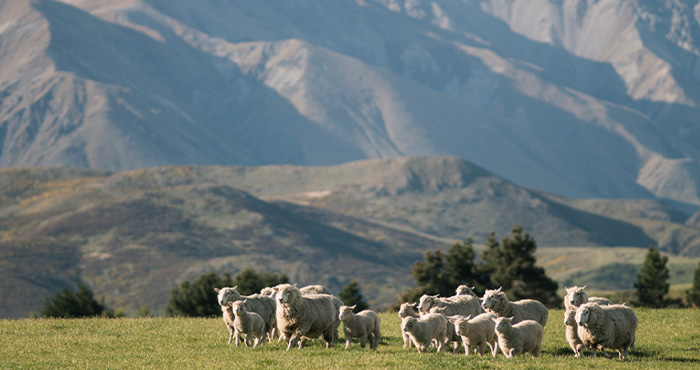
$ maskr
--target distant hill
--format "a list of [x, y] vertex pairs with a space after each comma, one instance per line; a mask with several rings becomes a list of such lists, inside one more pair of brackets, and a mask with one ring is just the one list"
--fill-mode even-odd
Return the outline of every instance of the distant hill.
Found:
[[335, 165], [355, 160], [418, 155], [450, 155], [469, 160], [517, 184], [575, 198], [649, 198], [668, 199], [700, 207], [700, 71], [697, 67], [700, 33], [695, 2], [684, 0], [663, 3], [638, 0], [391, 1], [381, 0], [288, 1], [140, 0], [84, 1], [16, 0], [0, 4], [0, 167], [43, 166], [85, 167], [118, 171], [165, 165]]
[[[21, 317], [39, 309], [46, 295], [83, 280], [111, 307], [124, 307], [132, 312], [146, 304], [156, 311], [164, 307], [170, 290], [182, 280], [191, 280], [208, 271], [236, 273], [248, 267], [271, 272], [284, 272], [299, 284], [323, 283], [336, 292], [351, 279], [357, 279], [370, 303], [378, 308], [393, 302], [400, 290], [412, 284], [409, 267], [428, 249], [445, 248], [455, 240], [470, 237], [482, 244], [491, 230], [504, 237], [513, 224], [520, 223], [534, 236], [539, 246], [643, 246], [658, 243], [664, 250], [684, 256], [700, 256], [700, 228], [684, 224], [686, 217], [658, 201], [606, 200], [572, 200], [518, 186], [470, 163], [454, 157], [410, 157], [353, 162], [339, 166], [305, 167], [292, 165], [251, 167], [199, 166], [158, 167], [121, 172], [82, 169], [24, 168], [0, 170], [0, 295], [0, 317]], [[593, 269], [611, 261], [600, 261], [589, 268]], [[557, 263], [546, 265], [560, 273]]]

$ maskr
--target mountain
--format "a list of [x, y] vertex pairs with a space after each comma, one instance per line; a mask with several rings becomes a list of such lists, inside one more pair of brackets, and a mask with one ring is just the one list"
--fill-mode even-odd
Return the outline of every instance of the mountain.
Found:
[[70, 166], [120, 171], [161, 165], [258, 165], [271, 164], [332, 165], [360, 159], [426, 155], [449, 155], [466, 159], [517, 184], [575, 198], [658, 198], [672, 200], [692, 214], [700, 203], [700, 115], [699, 8], [693, 1], [681, 0], [661, 4], [646, 0], [522, 0], [456, 1], [398, 0], [276, 1], [101, 0], [87, 1], [16, 0], [0, 2], [0, 166]]
[[[285, 274], [298, 284], [322, 283], [336, 293], [353, 278], [359, 282], [369, 303], [378, 309], [394, 302], [399, 291], [412, 285], [410, 266], [429, 249], [444, 249], [455, 241], [471, 237], [480, 245], [493, 229], [499, 238], [507, 235], [514, 224], [521, 224], [546, 251], [545, 266], [564, 281], [593, 283], [600, 274], [610, 274], [602, 268], [612, 261], [610, 253], [635, 256], [633, 261], [641, 261], [644, 249], [626, 248], [629, 252], [590, 251], [587, 266], [573, 265], [568, 253], [586, 254], [580, 246], [623, 246], [644, 248], [653, 243], [674, 256], [673, 279], [687, 281], [700, 255], [700, 230], [695, 224], [684, 224], [686, 216], [657, 200], [574, 200], [515, 185], [474, 164], [455, 157], [404, 157], [358, 161], [336, 166], [167, 166], [119, 172], [76, 168], [20, 168], [0, 170], [0, 313], [0, 317], [23, 317], [40, 309], [45, 296], [84, 280], [109, 307], [123, 307], [133, 313], [145, 304], [155, 312], [162, 312], [172, 288], [185, 279], [191, 281], [209, 271], [237, 273], [246, 268]], [[635, 269], [629, 258], [627, 269]]]

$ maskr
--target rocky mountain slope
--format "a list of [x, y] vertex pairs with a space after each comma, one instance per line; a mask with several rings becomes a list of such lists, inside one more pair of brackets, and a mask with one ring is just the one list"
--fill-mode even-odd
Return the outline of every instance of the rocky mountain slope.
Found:
[[119, 170], [174, 164], [247, 165], [273, 164], [330, 165], [360, 159], [420, 155], [448, 155], [464, 158], [518, 184], [576, 198], [663, 198], [700, 206], [700, 111], [698, 5], [691, 1], [500, 0], [480, 1], [375, 0], [301, 1], [77, 0], [19, 0], [0, 2], [0, 166], [72, 166]]

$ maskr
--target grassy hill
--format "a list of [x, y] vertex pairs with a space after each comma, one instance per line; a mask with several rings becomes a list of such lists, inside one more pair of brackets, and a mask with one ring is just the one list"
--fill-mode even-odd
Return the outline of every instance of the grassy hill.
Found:
[[142, 368], [196, 368], [219, 369], [241, 368], [368, 369], [453, 369], [457, 368], [492, 369], [522, 369], [545, 368], [587, 369], [594, 368], [617, 369], [695, 369], [700, 361], [700, 351], [695, 323], [700, 319], [700, 310], [668, 309], [659, 310], [635, 309], [639, 321], [635, 349], [631, 350], [626, 362], [603, 357], [575, 359], [564, 337], [563, 310], [551, 310], [548, 322], [545, 328], [541, 357], [519, 356], [508, 361], [501, 353], [496, 357], [445, 353], [418, 354], [415, 348], [403, 349], [399, 319], [394, 312], [381, 313], [382, 337], [378, 350], [361, 349], [355, 341], [347, 351], [340, 343], [326, 350], [318, 340], [310, 341], [306, 348], [287, 352], [282, 342], [265, 343], [259, 348], [236, 347], [227, 345], [228, 332], [220, 318], [200, 319], [142, 318], [137, 319], [19, 320], [0, 320], [0, 362], [6, 368], [117, 368], [121, 369]]
[[[414, 157], [354, 162], [339, 166], [317, 167], [281, 166], [249, 167], [198, 166], [162, 167], [122, 172], [75, 169], [24, 168], [0, 171], [0, 295], [0, 317], [24, 317], [40, 308], [46, 295], [84, 280], [111, 308], [123, 307], [130, 313], [147, 304], [156, 313], [165, 306], [170, 290], [182, 280], [193, 280], [208, 271], [236, 273], [248, 267], [268, 272], [284, 272], [298, 284], [323, 283], [335, 292], [352, 279], [357, 279], [372, 307], [383, 307], [393, 302], [398, 292], [412, 283], [409, 267], [428, 249], [444, 248], [457, 239], [471, 236], [480, 244], [491, 230], [504, 237], [514, 223], [522, 223], [541, 247], [540, 261], [559, 282], [602, 287], [626, 288], [648, 245], [658, 243], [662, 249], [684, 257], [671, 260], [675, 283], [687, 283], [700, 255], [700, 229], [684, 223], [687, 217], [658, 201], [610, 200], [572, 200], [517, 186], [465, 161], [449, 157]], [[606, 272], [612, 262], [624, 263], [624, 279]], [[589, 246], [619, 246], [639, 247], [630, 249], [583, 248]], [[575, 245], [581, 248], [560, 248]]]

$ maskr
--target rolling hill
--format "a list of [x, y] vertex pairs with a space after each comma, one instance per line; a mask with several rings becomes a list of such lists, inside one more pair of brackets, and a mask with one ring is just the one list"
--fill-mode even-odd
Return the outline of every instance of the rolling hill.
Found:
[[[359, 161], [336, 166], [169, 166], [119, 172], [85, 169], [23, 168], [0, 170], [0, 295], [0, 316], [21, 317], [39, 309], [46, 295], [83, 280], [111, 307], [125, 307], [130, 313], [147, 304], [156, 313], [164, 307], [171, 289], [182, 280], [191, 280], [208, 271], [236, 273], [248, 267], [270, 272], [283, 272], [299, 284], [324, 283], [335, 292], [352, 279], [357, 279], [370, 303], [377, 308], [393, 302], [398, 291], [412, 284], [409, 267], [428, 249], [445, 248], [455, 240], [469, 237], [482, 244], [491, 230], [504, 237], [512, 225], [520, 222], [543, 248], [543, 264], [562, 281], [578, 282], [573, 273], [595, 281], [602, 273], [593, 270], [613, 261], [600, 261], [572, 271], [568, 259], [558, 257], [581, 250], [564, 248], [571, 246], [624, 246], [644, 248], [653, 243], [687, 261], [675, 275], [689, 273], [700, 253], [699, 228], [684, 224], [687, 217], [658, 201], [610, 200], [573, 200], [518, 186], [476, 165], [454, 157], [411, 157]], [[637, 264], [644, 249], [629, 249], [632, 263]]]

